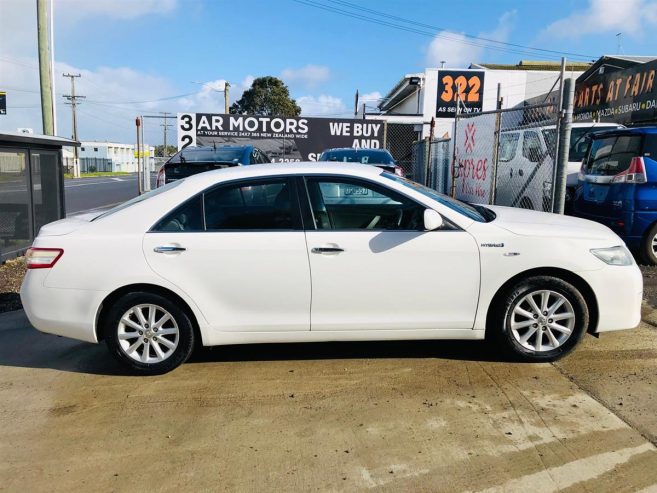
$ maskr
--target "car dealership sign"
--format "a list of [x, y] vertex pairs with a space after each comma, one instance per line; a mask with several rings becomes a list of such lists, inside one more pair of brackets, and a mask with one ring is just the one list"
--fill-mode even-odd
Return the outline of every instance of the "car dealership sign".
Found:
[[383, 148], [384, 121], [378, 120], [291, 117], [279, 117], [248, 115], [195, 113], [178, 113], [177, 118], [178, 150], [191, 146], [198, 146], [218, 144], [254, 144], [267, 154], [270, 159], [275, 162], [302, 161], [315, 161], [325, 149], [339, 147], [370, 148]]
[[657, 60], [627, 69], [594, 76], [576, 85], [574, 108], [574, 121], [611, 121], [621, 123], [644, 122], [657, 120], [657, 84], [655, 78], [657, 67]]

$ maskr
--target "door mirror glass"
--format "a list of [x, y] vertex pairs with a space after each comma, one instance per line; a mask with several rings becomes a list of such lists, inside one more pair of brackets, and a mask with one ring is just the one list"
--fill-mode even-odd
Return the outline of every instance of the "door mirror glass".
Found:
[[424, 226], [425, 230], [430, 231], [438, 229], [443, 225], [443, 221], [442, 217], [439, 213], [434, 210], [430, 209], [426, 209], [424, 212]]

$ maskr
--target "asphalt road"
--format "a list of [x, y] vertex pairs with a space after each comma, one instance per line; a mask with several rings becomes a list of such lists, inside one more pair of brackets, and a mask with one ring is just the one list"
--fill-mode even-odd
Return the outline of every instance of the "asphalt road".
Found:
[[[77, 179], [66, 179], [64, 184], [65, 188], [65, 202], [67, 215], [74, 214], [118, 204], [137, 196], [137, 179], [136, 174], [113, 177], [83, 178]], [[153, 176], [152, 187], [156, 183]]]
[[586, 338], [580, 348], [557, 364], [514, 364], [499, 360], [488, 345], [476, 342], [436, 341], [231, 346], [198, 351], [191, 361], [169, 374], [156, 377], [126, 376], [103, 347], [40, 333], [31, 327], [21, 311], [0, 314], [0, 491], [322, 491], [579, 492], [654, 492], [657, 487], [656, 417], [654, 394], [657, 347], [656, 329], [646, 324], [635, 330]]

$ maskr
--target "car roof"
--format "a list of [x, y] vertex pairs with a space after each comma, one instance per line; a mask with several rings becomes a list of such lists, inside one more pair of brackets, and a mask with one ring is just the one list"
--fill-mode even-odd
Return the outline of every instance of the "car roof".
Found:
[[640, 127], [622, 128], [599, 132], [594, 133], [594, 139], [599, 139], [604, 137], [624, 135], [636, 135], [657, 134], [657, 127]]
[[335, 174], [362, 177], [373, 177], [382, 173], [381, 169], [370, 165], [355, 163], [342, 163], [336, 164], [328, 162], [309, 162], [281, 163], [273, 163], [244, 166], [237, 166], [223, 169], [219, 169], [197, 174], [185, 178], [186, 182], [195, 186], [201, 183], [224, 181], [249, 178], [283, 175], [314, 174]]
[[359, 148], [347, 147], [344, 147], [340, 148], [332, 148], [324, 150], [322, 153], [329, 152], [339, 151], [343, 152], [347, 151], [360, 152], [358, 151], [377, 152], [384, 152], [388, 153], [390, 152], [386, 149], [378, 148]]

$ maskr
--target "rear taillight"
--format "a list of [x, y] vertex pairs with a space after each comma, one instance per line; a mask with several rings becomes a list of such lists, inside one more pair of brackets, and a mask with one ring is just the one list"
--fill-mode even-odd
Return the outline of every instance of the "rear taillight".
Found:
[[163, 166], [159, 171], [157, 175], [156, 184], [156, 188], [158, 188], [164, 185], [165, 185], [166, 176], [165, 169]]
[[28, 269], [52, 268], [63, 254], [65, 250], [58, 248], [29, 248], [26, 253], [26, 261]]
[[634, 157], [631, 161], [628, 169], [614, 176], [612, 180], [613, 183], [636, 183], [638, 184], [647, 182], [647, 177], [643, 157]]

